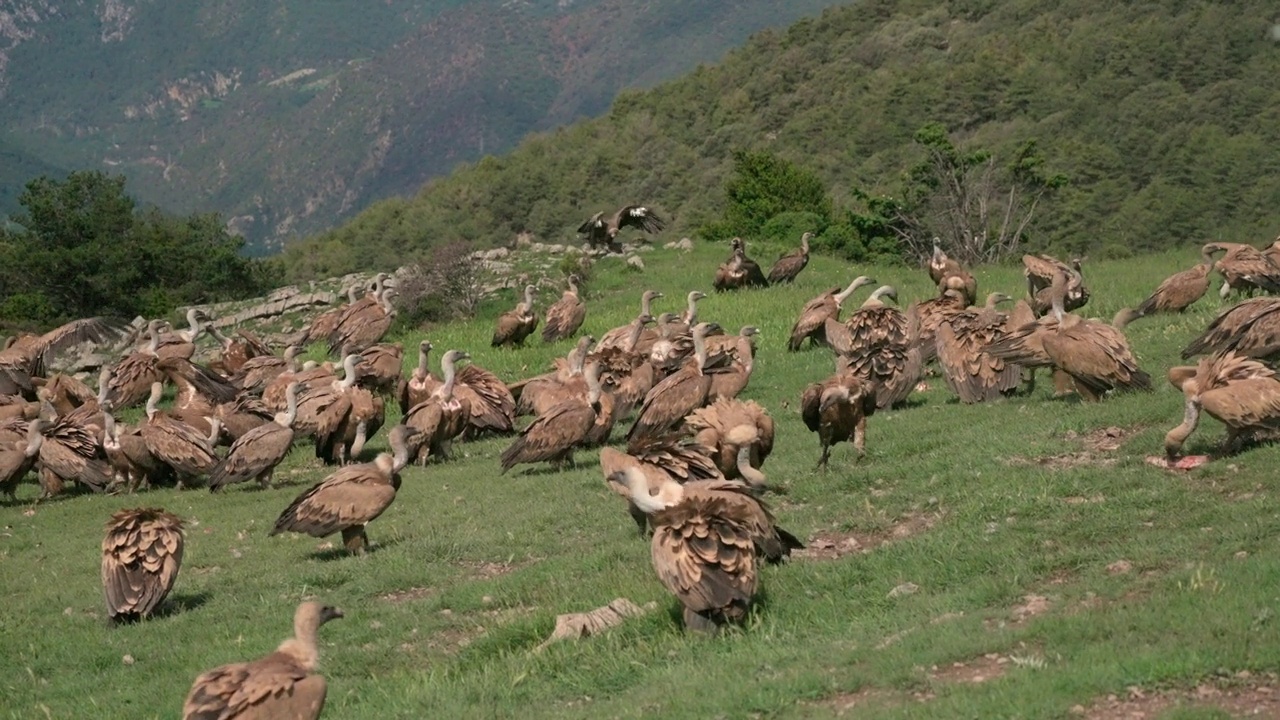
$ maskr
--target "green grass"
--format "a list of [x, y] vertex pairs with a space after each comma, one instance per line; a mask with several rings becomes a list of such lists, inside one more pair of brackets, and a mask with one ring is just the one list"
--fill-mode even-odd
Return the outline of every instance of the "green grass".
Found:
[[[321, 669], [329, 682], [328, 718], [508, 717], [826, 717], [836, 712], [827, 699], [873, 687], [882, 693], [851, 712], [860, 717], [1069, 717], [1071, 707], [1128, 688], [1192, 687], [1225, 672], [1274, 670], [1280, 662], [1276, 615], [1280, 563], [1273, 546], [1280, 527], [1270, 489], [1280, 451], [1263, 446], [1183, 475], [1148, 466], [1142, 456], [1160, 453], [1162, 434], [1181, 419], [1181, 397], [1161, 378], [1181, 348], [1220, 307], [1214, 295], [1183, 316], [1142, 319], [1128, 330], [1142, 364], [1157, 380], [1155, 393], [1115, 397], [1095, 406], [1051, 398], [1046, 377], [1032, 396], [977, 407], [956, 404], [938, 376], [902, 410], [875, 414], [868, 426], [868, 458], [855, 465], [849, 445], [837, 446], [829, 473], [814, 472], [819, 446], [797, 416], [800, 390], [833, 368], [828, 351], [784, 352], [787, 331], [803, 301], [859, 272], [896, 285], [904, 302], [930, 293], [925, 272], [909, 268], [851, 268], [817, 257], [795, 286], [707, 298], [702, 313], [728, 328], [754, 323], [764, 331], [755, 375], [744, 396], [763, 403], [778, 421], [778, 441], [764, 471], [789, 492], [771, 498], [781, 524], [803, 538], [819, 533], [886, 533], [903, 517], [937, 517], [931, 529], [829, 562], [803, 559], [763, 570], [761, 603], [747, 628], [710, 639], [682, 633], [675, 603], [653, 576], [648, 550], [588, 452], [570, 472], [497, 473], [504, 438], [462, 445], [458, 462], [406, 470], [398, 501], [369, 530], [378, 549], [365, 558], [349, 558], [306, 536], [265, 537], [276, 516], [299, 491], [326, 474], [302, 445], [276, 476], [283, 486], [265, 491], [155, 491], [135, 496], [73, 496], [35, 505], [36, 485], [22, 485], [19, 505], [0, 508], [0, 717], [176, 718], [193, 677], [211, 666], [261, 657], [287, 636], [296, 602], [312, 596], [344, 608], [347, 617], [323, 628]], [[137, 625], [112, 629], [105, 624], [98, 573], [101, 527], [114, 509], [160, 505], [189, 521], [185, 561], [165, 615]], [[586, 329], [596, 334], [630, 319], [646, 286], [667, 293], [656, 310], [672, 309], [688, 289], [707, 289], [724, 249], [701, 247], [689, 256], [661, 250], [646, 254], [644, 275], [626, 272], [613, 260], [597, 265]], [[1193, 262], [1191, 251], [1087, 266], [1094, 297], [1085, 314], [1107, 316], [1138, 301], [1164, 276]], [[438, 350], [459, 347], [507, 380], [537, 372], [573, 343], [495, 351], [488, 347], [495, 304], [477, 322], [439, 327], [429, 333]], [[660, 609], [593, 638], [536, 649], [560, 613], [587, 611], [621, 596]], [[929, 671], [988, 653], [1032, 658], [984, 684], [932, 680]], [[1037, 459], [1084, 450], [1080, 436], [1113, 425], [1132, 432], [1118, 451], [1092, 453], [1092, 462], [1056, 470]], [[1020, 268], [978, 268], [980, 291], [1024, 292]], [[1211, 420], [1190, 440], [1188, 452], [1211, 451], [1224, 435]], [[1017, 623], [1016, 609], [1029, 594], [1047, 598], [1048, 611]], [[890, 599], [895, 585], [916, 583], [916, 593]], [[1112, 574], [1106, 567], [1122, 559], [1130, 571]]]

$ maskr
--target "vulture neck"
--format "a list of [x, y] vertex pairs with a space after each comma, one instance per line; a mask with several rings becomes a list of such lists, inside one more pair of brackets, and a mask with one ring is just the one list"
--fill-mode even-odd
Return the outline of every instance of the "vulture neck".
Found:
[[748, 374], [752, 371], [754, 359], [754, 349], [752, 344], [750, 335], [742, 334], [737, 342], [737, 346], [739, 357], [739, 362]]
[[588, 388], [587, 402], [594, 408], [598, 409], [602, 392], [600, 380], [600, 369], [598, 365], [594, 365], [585, 375]]
[[159, 324], [155, 324], [148, 327], [149, 342], [145, 350], [146, 353], [155, 356], [158, 354], [158, 350], [160, 339]]
[[344, 375], [338, 386], [340, 390], [344, 391], [348, 390], [356, 384], [356, 374], [355, 367], [357, 362], [358, 356], [351, 354], [344, 359], [343, 365]]
[[565, 293], [565, 298], [572, 300], [577, 298], [579, 294], [579, 290], [577, 282], [571, 278], [568, 282], [568, 288]]
[[357, 287], [354, 285], [352, 285], [347, 288], [346, 294], [349, 304], [354, 304], [358, 301], [357, 292]]
[[163, 389], [160, 383], [153, 383], [151, 391], [145, 406], [145, 411], [146, 415], [149, 420], [154, 418], [158, 411], [158, 405]]
[[418, 356], [418, 363], [414, 373], [415, 378], [422, 379], [427, 377], [428, 373], [428, 362], [429, 348], [420, 346]]
[[119, 448], [119, 434], [114, 416], [108, 412], [103, 412], [103, 444], [104, 448]]
[[533, 306], [533, 300], [534, 288], [531, 286], [526, 286], [524, 295], [523, 314], [528, 314], [532, 312]]
[[692, 295], [688, 298], [687, 305], [686, 317], [683, 321], [692, 328], [697, 322], [697, 299]]
[[407, 466], [409, 450], [402, 433], [394, 432], [390, 436], [390, 444], [393, 451], [392, 474], [397, 473]]
[[633, 321], [628, 339], [624, 349], [628, 352], [632, 352], [638, 343], [645, 327], [645, 323], [644, 316]]
[[110, 383], [112, 376], [112, 371], [110, 367], [104, 367], [99, 375], [98, 390], [96, 398], [99, 406], [103, 405], [106, 401]]
[[278, 647], [278, 651], [287, 654], [296, 660], [300, 666], [309, 672], [315, 670], [318, 665], [318, 654], [317, 641], [318, 619], [306, 613], [300, 613], [295, 617], [294, 628], [295, 637], [286, 640]]
[[1207, 249], [1202, 249], [1200, 264], [1207, 268], [1212, 266], [1213, 262], [1212, 251], [1206, 248]]
[[287, 407], [285, 412], [276, 416], [274, 420], [278, 424], [286, 428], [291, 428], [297, 417], [298, 405], [298, 387], [297, 383], [291, 383], [287, 387], [286, 391]]
[[835, 300], [837, 307], [841, 307], [843, 304], [853, 293], [860, 285], [860, 278], [853, 280], [843, 291], [838, 292], [835, 296]]
[[189, 336], [188, 341], [194, 341], [203, 330], [203, 326], [200, 320], [199, 313], [193, 309], [187, 312], [187, 318], [189, 326]]
[[211, 446], [216, 445], [220, 436], [222, 427], [221, 419], [216, 417], [204, 417], [209, 424], [210, 428], [209, 436], [206, 439]]
[[694, 350], [696, 371], [700, 375], [702, 374], [708, 359], [705, 340], [706, 336], [706, 330], [692, 332], [692, 339]]
[[1165, 447], [1167, 455], [1172, 456], [1178, 453], [1186, 440], [1194, 431], [1198, 425], [1200, 410], [1198, 401], [1190, 397], [1186, 399], [1184, 417], [1182, 423], [1168, 432], [1165, 439]]
[[221, 333], [222, 332], [215, 327], [210, 325], [208, 329], [209, 333], [221, 345], [224, 352], [228, 351], [231, 347], [233, 342], [230, 338]]
[[766, 484], [766, 479], [763, 473], [751, 465], [750, 457], [752, 448], [750, 444], [739, 446], [737, 454], [737, 468], [741, 476], [747, 484], [753, 487], [760, 487]]
[[393, 306], [391, 302], [392, 293], [385, 291], [378, 295], [378, 302], [385, 313], [392, 314], [393, 310]]
[[802, 235], [801, 242], [801, 250], [804, 255], [808, 255], [810, 252], [810, 236], [809, 232]]
[[587, 345], [583, 343], [571, 353], [570, 359], [570, 374], [575, 376], [583, 374], [587, 353], [588, 355]]
[[35, 457], [39, 451], [43, 443], [44, 437], [42, 433], [42, 424], [34, 419], [28, 424], [27, 439], [27, 444], [24, 450], [24, 456], [28, 458]]
[[1056, 273], [1050, 287], [1051, 308], [1054, 316], [1057, 318], [1060, 328], [1066, 326], [1065, 305], [1065, 298], [1067, 286], [1067, 279], [1065, 273]]
[[446, 400], [452, 399], [455, 385], [456, 373], [456, 363], [454, 359], [446, 355], [442, 362], [442, 369], [444, 376], [444, 380], [440, 390], [441, 396]]
[[648, 291], [642, 295], [641, 311], [641, 315], [651, 315], [651, 303], [655, 296], [651, 295]]

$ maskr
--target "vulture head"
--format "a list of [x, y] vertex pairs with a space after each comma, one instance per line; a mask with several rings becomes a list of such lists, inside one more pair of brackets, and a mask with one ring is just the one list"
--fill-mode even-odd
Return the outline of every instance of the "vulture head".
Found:
[[608, 482], [613, 490], [627, 497], [645, 514], [655, 513], [678, 504], [683, 498], [683, 487], [678, 483], [670, 479], [657, 483], [651, 483], [649, 478], [639, 467], [631, 466], [608, 475]]

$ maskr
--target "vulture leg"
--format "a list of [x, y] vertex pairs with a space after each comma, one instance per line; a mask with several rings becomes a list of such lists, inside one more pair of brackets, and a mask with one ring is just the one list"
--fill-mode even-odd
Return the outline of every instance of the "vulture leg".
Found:
[[1224, 280], [1219, 292], [1220, 298], [1224, 300], [1227, 299], [1230, 293], [1230, 286], [1228, 282]]
[[269, 489], [271, 486], [273, 481], [274, 467], [270, 467], [258, 477], [259, 483], [263, 489]]
[[353, 554], [364, 555], [368, 547], [368, 540], [365, 531], [364, 525], [359, 525], [342, 529], [342, 536], [345, 548]]
[[821, 469], [825, 472], [827, 469], [830, 451], [830, 445], [824, 442], [822, 446], [822, 453], [815, 469]]
[[639, 533], [642, 538], [647, 535], [648, 525], [647, 515], [628, 499], [628, 511], [633, 520], [635, 521], [638, 527]]
[[[1078, 389], [1070, 375], [1063, 371], [1055, 368], [1053, 371], [1054, 393], [1053, 398], [1062, 397], [1073, 393]], [[1096, 395], [1089, 399], [1097, 400]]]
[[859, 459], [865, 456], [866, 415], [861, 415], [856, 423], [853, 434], [853, 442]]
[[40, 499], [49, 499], [61, 493], [64, 489], [64, 485], [61, 478], [46, 469], [42, 469], [39, 476], [39, 480], [42, 490]]
[[710, 618], [691, 610], [686, 607], [683, 611], [683, 617], [686, 629], [692, 631], [703, 633], [716, 634], [720, 628], [716, 622]]

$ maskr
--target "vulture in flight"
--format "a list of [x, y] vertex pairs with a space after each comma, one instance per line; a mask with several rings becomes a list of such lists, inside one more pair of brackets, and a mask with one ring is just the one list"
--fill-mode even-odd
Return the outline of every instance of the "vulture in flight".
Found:
[[665, 228], [665, 223], [652, 209], [638, 205], [629, 205], [621, 208], [607, 220], [603, 212], [597, 213], [579, 227], [578, 232], [585, 235], [587, 241], [593, 250], [603, 245], [615, 253], [622, 250], [615, 238], [623, 227], [633, 227], [648, 233], [659, 233]]

